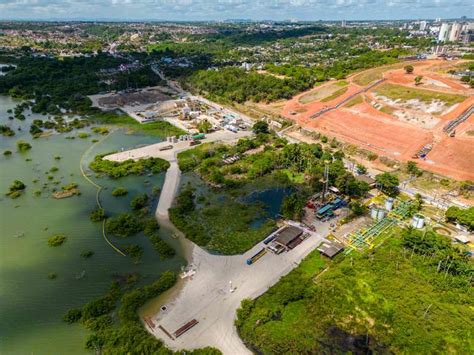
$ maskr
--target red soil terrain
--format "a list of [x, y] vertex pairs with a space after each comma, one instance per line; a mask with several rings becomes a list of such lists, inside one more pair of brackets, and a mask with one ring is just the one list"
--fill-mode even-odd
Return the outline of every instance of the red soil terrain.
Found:
[[[424, 82], [429, 83], [423, 87], [433, 91], [465, 95], [467, 99], [456, 106], [447, 113], [436, 118], [440, 121], [432, 128], [424, 128], [415, 124], [402, 121], [396, 117], [378, 110], [367, 102], [374, 100], [371, 91], [361, 94], [365, 101], [350, 106], [346, 105], [327, 112], [316, 118], [310, 118], [313, 114], [327, 107], [333, 107], [363, 88], [353, 82], [353, 76], [346, 79], [349, 83], [347, 92], [329, 102], [316, 101], [305, 104], [299, 102], [300, 97], [307, 93], [303, 93], [286, 102], [282, 110], [282, 115], [296, 122], [300, 126], [361, 147], [381, 155], [404, 162], [410, 160], [415, 160], [425, 169], [461, 180], [474, 180], [474, 137], [465, 134], [474, 127], [474, 115], [456, 128], [456, 137], [450, 137], [442, 131], [444, 126], [474, 104], [474, 91], [448, 75], [438, 72], [439, 68], [458, 63], [439, 60], [429, 60], [415, 63], [415, 74], [406, 74], [403, 69], [387, 68], [383, 75], [386, 82], [405, 86], [414, 87], [414, 77], [422, 74]], [[422, 147], [430, 142], [434, 147], [424, 160], [412, 158]], [[319, 90], [324, 85], [312, 90]]]

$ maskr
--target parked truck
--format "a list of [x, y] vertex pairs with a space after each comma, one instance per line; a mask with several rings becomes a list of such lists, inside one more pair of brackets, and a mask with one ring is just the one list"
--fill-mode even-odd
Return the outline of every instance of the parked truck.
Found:
[[265, 248], [262, 248], [260, 251], [246, 261], [247, 265], [251, 265], [255, 263], [257, 261], [264, 255], [265, 255], [267, 251], [266, 250]]

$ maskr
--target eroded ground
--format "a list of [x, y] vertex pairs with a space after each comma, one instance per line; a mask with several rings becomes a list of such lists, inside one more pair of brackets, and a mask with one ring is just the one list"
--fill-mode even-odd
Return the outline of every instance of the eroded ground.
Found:
[[[454, 137], [450, 137], [442, 130], [450, 121], [456, 118], [474, 104], [474, 91], [455, 77], [447, 73], [448, 69], [461, 65], [462, 61], [426, 60], [410, 63], [404, 63], [372, 69], [354, 75], [345, 80], [348, 84], [333, 81], [312, 89], [276, 106], [268, 106], [273, 112], [278, 108], [281, 115], [296, 122], [300, 126], [346, 142], [360, 146], [379, 155], [404, 162], [410, 160], [426, 145], [432, 145], [433, 149], [423, 158], [417, 160], [418, 164], [425, 169], [462, 180], [474, 180], [474, 160], [471, 152], [474, 147], [474, 135], [470, 134], [474, 129], [474, 114], [457, 127]], [[316, 112], [344, 103], [339, 107], [312, 118]], [[411, 63], [415, 69], [413, 74], [405, 73], [403, 66]], [[356, 94], [381, 79], [386, 79], [366, 92]], [[415, 85], [415, 76], [422, 76], [421, 84]], [[332, 95], [342, 88], [347, 89], [337, 95]]]

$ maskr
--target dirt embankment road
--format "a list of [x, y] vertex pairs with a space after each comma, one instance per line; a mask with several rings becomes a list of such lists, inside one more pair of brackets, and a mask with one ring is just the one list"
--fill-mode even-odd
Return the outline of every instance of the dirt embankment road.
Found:
[[[196, 147], [190, 145], [189, 141], [181, 141], [177, 143], [170, 143], [165, 141], [139, 148], [125, 151], [109, 155], [103, 159], [120, 162], [131, 159], [136, 160], [154, 157], [163, 159], [170, 162], [170, 166], [167, 170], [164, 183], [156, 211], [156, 216], [160, 218], [168, 218], [168, 209], [171, 207], [178, 190], [181, 174], [177, 161], [177, 153]], [[238, 139], [250, 136], [253, 133], [249, 131], [240, 131], [236, 133], [228, 131], [219, 131], [208, 134], [202, 141], [204, 143], [216, 142], [220, 141], [230, 143], [237, 141]], [[173, 148], [168, 150], [160, 150], [160, 149], [173, 144]]]

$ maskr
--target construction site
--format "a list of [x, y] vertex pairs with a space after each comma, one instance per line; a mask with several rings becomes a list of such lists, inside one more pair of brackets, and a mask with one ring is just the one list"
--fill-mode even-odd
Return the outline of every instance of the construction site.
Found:
[[248, 129], [253, 123], [250, 118], [242, 114], [221, 106], [200, 96], [194, 96], [188, 93], [169, 86], [157, 86], [136, 90], [129, 90], [89, 96], [94, 106], [106, 111], [115, 110], [121, 110], [140, 123], [144, 123], [156, 121], [166, 121], [188, 132], [204, 131], [208, 132], [225, 129], [235, 133], [239, 131]]
[[[415, 159], [419, 166], [427, 170], [460, 180], [474, 180], [474, 162], [471, 153], [474, 142], [474, 89], [460, 81], [459, 77], [449, 74], [449, 70], [463, 64], [463, 61], [432, 60], [420, 60], [400, 63], [368, 70], [353, 75], [344, 80], [329, 82], [294, 97], [287, 101], [268, 105], [269, 110], [279, 109], [281, 115], [296, 122], [295, 126], [285, 133], [289, 136], [305, 131], [314, 132], [352, 144], [386, 158], [402, 162]], [[407, 73], [403, 67], [407, 65], [413, 66], [413, 72]]]

